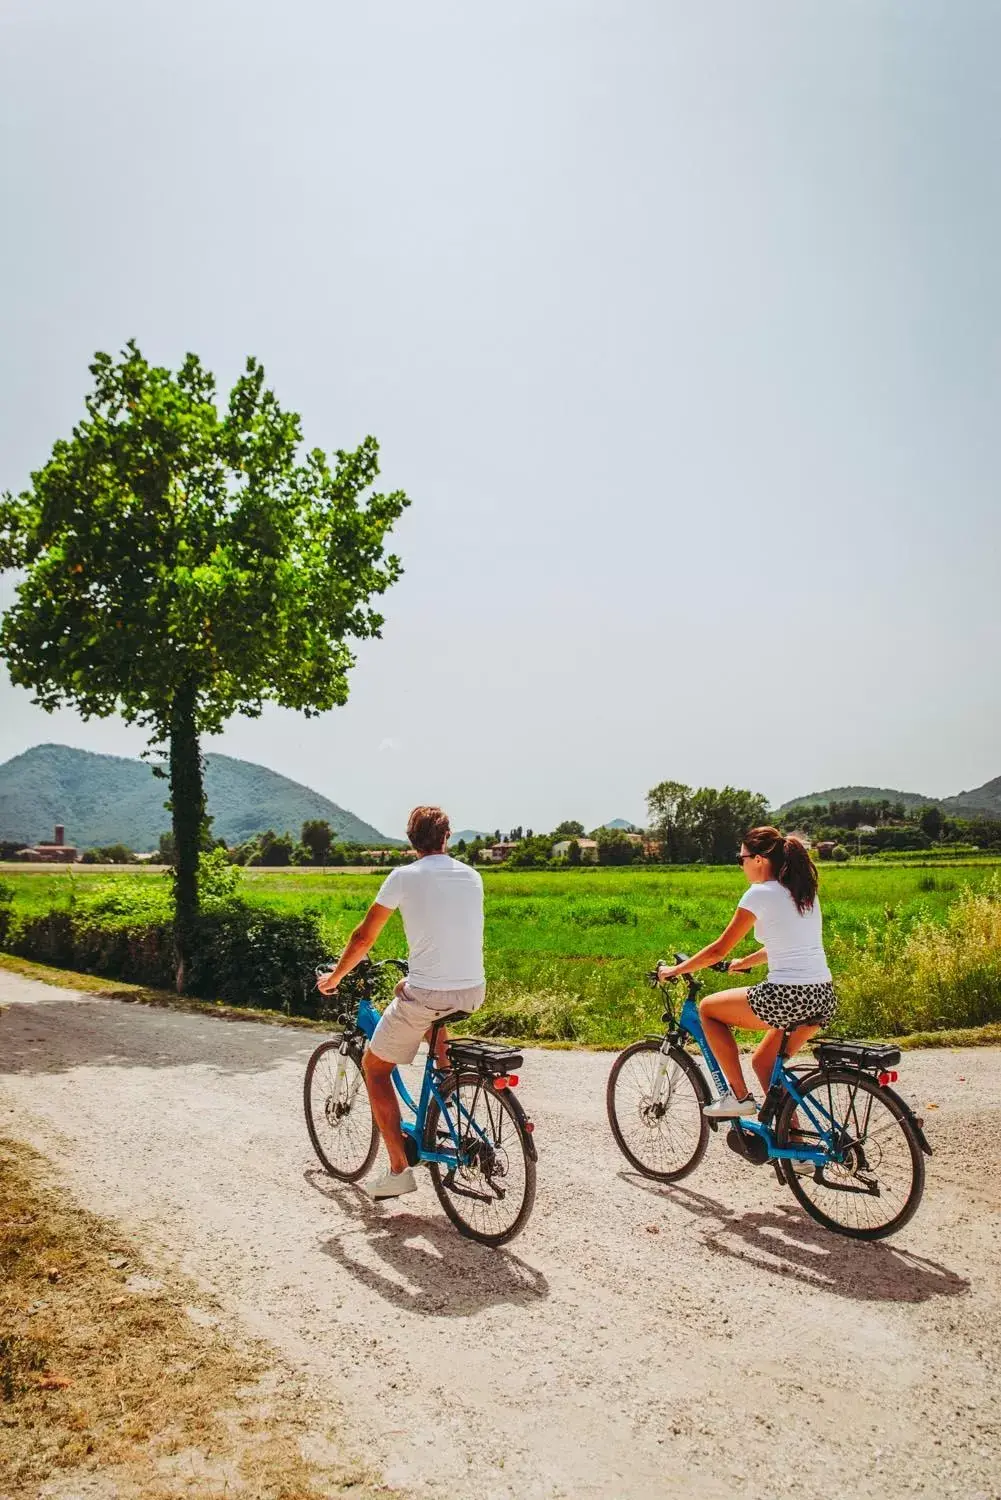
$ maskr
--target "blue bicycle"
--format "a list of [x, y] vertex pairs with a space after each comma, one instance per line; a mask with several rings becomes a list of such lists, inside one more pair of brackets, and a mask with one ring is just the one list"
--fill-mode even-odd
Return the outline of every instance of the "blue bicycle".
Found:
[[[448, 1217], [461, 1234], [493, 1247], [509, 1242], [524, 1228], [535, 1201], [537, 1155], [533, 1138], [534, 1126], [514, 1093], [523, 1057], [510, 1047], [474, 1038], [451, 1038], [447, 1043], [449, 1066], [443, 1070], [437, 1065], [435, 1044], [440, 1026], [468, 1019], [464, 1011], [444, 1016], [434, 1026], [417, 1102], [411, 1097], [398, 1068], [391, 1075], [400, 1100], [406, 1149], [411, 1166], [426, 1162], [436, 1194]], [[381, 1015], [374, 1001], [387, 996], [389, 972], [406, 975], [407, 964], [391, 958], [380, 963], [367, 960], [347, 976], [337, 992], [339, 1033], [318, 1047], [308, 1061], [304, 1083], [304, 1104], [308, 1133], [321, 1164], [330, 1175], [348, 1183], [359, 1180], [372, 1166], [380, 1143], [361, 1069], [364, 1051]], [[318, 967], [317, 977], [331, 971], [333, 964]]]
[[[647, 975], [650, 983], [665, 990], [665, 1034], [640, 1040], [617, 1056], [607, 1084], [606, 1107], [613, 1136], [628, 1161], [640, 1174], [670, 1184], [696, 1169], [707, 1149], [710, 1131], [727, 1125], [727, 1145], [755, 1166], [769, 1162], [808, 1213], [825, 1228], [856, 1239], [877, 1240], [900, 1230], [916, 1212], [925, 1186], [924, 1155], [932, 1154], [918, 1117], [890, 1085], [896, 1081], [900, 1050], [888, 1045], [850, 1041], [818, 1041], [815, 1064], [791, 1066], [786, 1058], [787, 1032], [784, 1036], [759, 1118], [712, 1121], [701, 1112], [713, 1095], [706, 1077], [686, 1048], [697, 1046], [718, 1095], [728, 1087], [706, 1039], [695, 1000], [702, 984], [692, 975], [681, 976], [687, 991], [677, 1019], [658, 969]], [[675, 963], [685, 962], [687, 955], [675, 954]]]

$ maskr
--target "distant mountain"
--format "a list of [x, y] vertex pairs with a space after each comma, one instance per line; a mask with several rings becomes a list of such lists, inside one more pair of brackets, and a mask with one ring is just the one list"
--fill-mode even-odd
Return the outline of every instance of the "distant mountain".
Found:
[[974, 812], [987, 813], [996, 817], [1001, 817], [1001, 775], [987, 782], [977, 789], [968, 792], [964, 791], [947, 798], [940, 804], [946, 812], [953, 812], [961, 816]]
[[467, 844], [478, 838], [485, 838], [492, 839], [494, 833], [469, 829], [465, 829], [452, 833], [449, 840], [450, 846], [456, 846], [461, 839]]
[[602, 825], [600, 825], [608, 829], [615, 829], [627, 832], [637, 832], [639, 831], [633, 823], [620, 818], [616, 818]]
[[832, 801], [888, 801], [903, 804], [908, 812], [931, 805], [960, 816], [981, 815], [1001, 818], [1001, 777], [997, 777], [974, 790], [943, 798], [884, 788], [857, 786], [833, 788], [792, 799], [774, 810], [777, 815], [794, 807], [828, 803]]
[[[160, 833], [170, 828], [170, 814], [162, 807], [168, 795], [167, 782], [154, 777], [148, 764], [141, 761], [94, 753], [59, 745], [40, 745], [0, 765], [0, 839], [32, 843], [52, 838], [55, 823], [65, 824], [67, 842], [82, 848], [120, 843], [141, 851], [156, 848]], [[234, 845], [268, 828], [297, 835], [306, 819], [327, 819], [339, 840], [381, 844], [398, 843], [318, 793], [267, 768], [219, 754], [206, 755], [206, 789], [213, 834]]]

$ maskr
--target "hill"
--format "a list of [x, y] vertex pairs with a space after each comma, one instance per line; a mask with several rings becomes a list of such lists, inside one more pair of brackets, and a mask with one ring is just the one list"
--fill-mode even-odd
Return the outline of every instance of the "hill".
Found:
[[[154, 777], [148, 764], [141, 761], [89, 752], [60, 745], [41, 745], [0, 765], [0, 838], [31, 843], [51, 838], [55, 823], [65, 824], [67, 841], [81, 848], [121, 843], [140, 851], [155, 848], [160, 834], [170, 827], [170, 816], [162, 806], [168, 794], [166, 782]], [[206, 757], [206, 788], [213, 833], [234, 845], [267, 828], [297, 834], [306, 819], [326, 819], [340, 840], [368, 843], [398, 843], [318, 793], [263, 766], [212, 753]]]
[[832, 801], [888, 801], [903, 804], [908, 812], [931, 805], [958, 816], [985, 815], [993, 817], [1001, 817], [1001, 777], [997, 777], [978, 788], [942, 798], [891, 789], [866, 786], [853, 786], [833, 788], [789, 800], [774, 810], [778, 815], [794, 807], [828, 803]]
[[620, 818], [616, 818], [602, 825], [605, 829], [615, 830], [619, 830], [627, 832], [635, 832], [639, 831], [634, 823]]

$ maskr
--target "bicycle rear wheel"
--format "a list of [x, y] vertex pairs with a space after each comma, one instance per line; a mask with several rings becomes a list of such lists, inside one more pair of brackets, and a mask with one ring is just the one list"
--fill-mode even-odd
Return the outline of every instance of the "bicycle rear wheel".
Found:
[[[455, 1169], [436, 1162], [428, 1163], [433, 1187], [447, 1216], [461, 1234], [495, 1248], [513, 1239], [525, 1226], [534, 1204], [536, 1185], [535, 1150], [525, 1126], [524, 1111], [508, 1090], [497, 1090], [490, 1079], [473, 1072], [459, 1074], [445, 1094], [445, 1102], [460, 1139], [462, 1161]], [[426, 1115], [425, 1142], [430, 1149], [454, 1150], [454, 1142], [447, 1122], [433, 1097]]]
[[[791, 1160], [781, 1162], [787, 1185], [807, 1212], [826, 1229], [859, 1240], [878, 1240], [899, 1230], [913, 1217], [922, 1197], [925, 1174], [921, 1144], [900, 1102], [872, 1077], [849, 1069], [830, 1069], [807, 1077], [800, 1090], [823, 1129], [834, 1132], [834, 1150], [826, 1163], [808, 1176], [797, 1175]], [[791, 1141], [792, 1122], [798, 1108], [790, 1095], [783, 1105], [776, 1126], [776, 1140], [781, 1147], [800, 1143]], [[799, 1108], [799, 1123], [808, 1137], [815, 1133], [809, 1110]]]
[[606, 1109], [613, 1136], [628, 1161], [640, 1174], [664, 1182], [678, 1181], [694, 1170], [705, 1155], [711, 1128], [701, 1109], [709, 1100], [709, 1091], [695, 1062], [680, 1048], [672, 1045], [665, 1054], [660, 1041], [645, 1038], [626, 1049], [615, 1059], [606, 1088]]
[[378, 1148], [378, 1136], [361, 1067], [362, 1049], [353, 1043], [342, 1053], [343, 1038], [339, 1037], [320, 1045], [309, 1058], [304, 1081], [304, 1104], [307, 1128], [314, 1149], [323, 1167], [330, 1175], [348, 1182], [356, 1181], [370, 1168]]

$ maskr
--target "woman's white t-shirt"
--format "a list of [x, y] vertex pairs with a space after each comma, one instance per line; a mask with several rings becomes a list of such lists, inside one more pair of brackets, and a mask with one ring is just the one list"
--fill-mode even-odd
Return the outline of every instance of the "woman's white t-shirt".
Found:
[[750, 885], [738, 903], [738, 907], [751, 912], [755, 919], [754, 930], [757, 941], [768, 951], [768, 982], [782, 984], [812, 984], [830, 982], [831, 974], [824, 952], [822, 936], [822, 919], [819, 898], [815, 898], [812, 907], [800, 912], [790, 891], [775, 879]]

